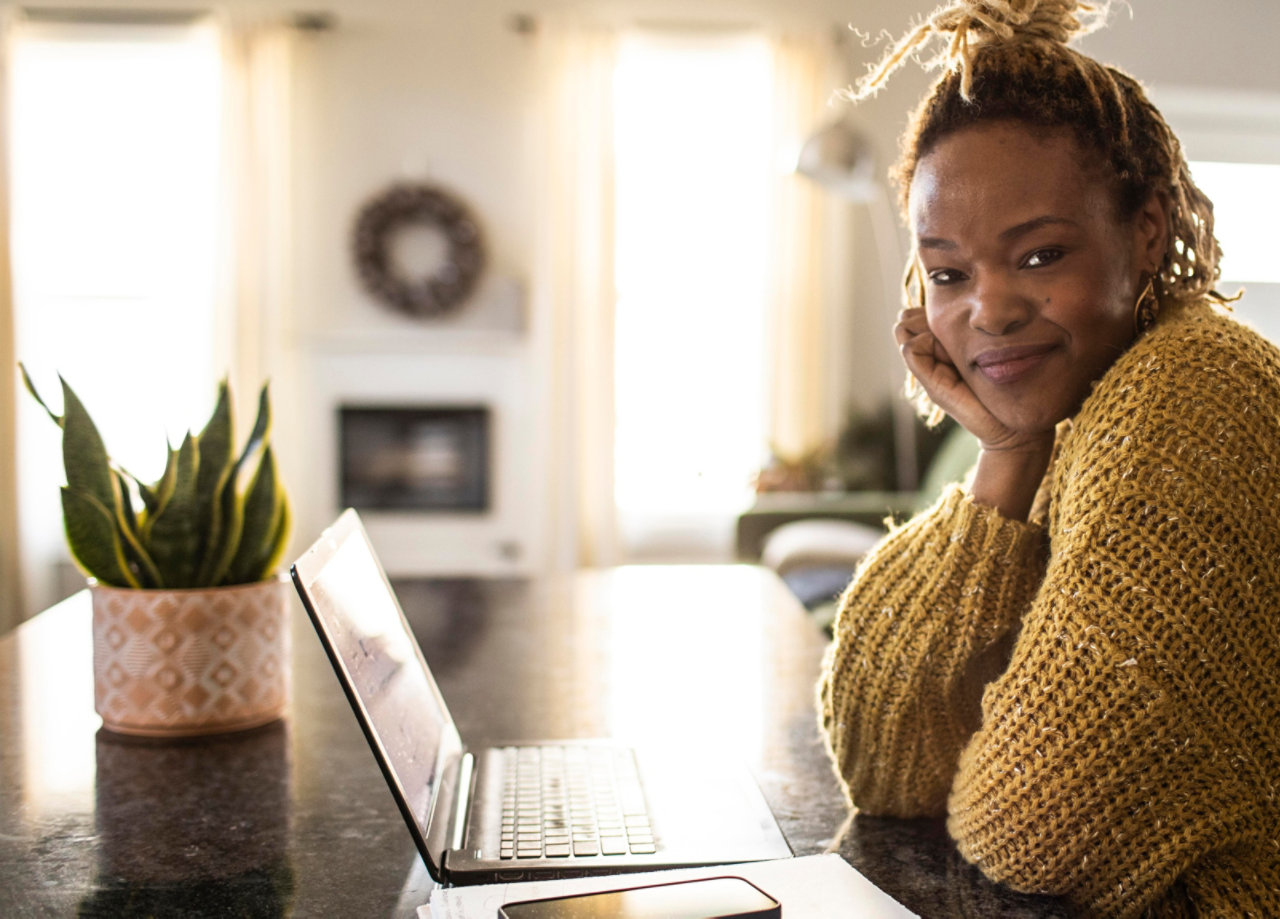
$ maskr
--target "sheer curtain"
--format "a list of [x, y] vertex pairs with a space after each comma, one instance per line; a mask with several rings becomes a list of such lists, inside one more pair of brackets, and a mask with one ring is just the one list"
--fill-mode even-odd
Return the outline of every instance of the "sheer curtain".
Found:
[[[10, 241], [8, 158], [8, 143], [0, 143], [0, 634], [17, 624], [21, 617], [22, 601], [19, 574], [16, 421], [17, 372], [15, 367], [13, 302], [10, 263]], [[8, 138], [10, 81], [8, 72], [10, 25], [7, 11], [0, 11], [0, 137]]]
[[[224, 361], [235, 392], [238, 436], [245, 436], [256, 409], [257, 391], [264, 382], [270, 379], [276, 443], [291, 443], [289, 424], [294, 373], [290, 357], [292, 242], [291, 230], [292, 83], [297, 29], [275, 18], [230, 11], [220, 18], [223, 69], [223, 204], [219, 244], [216, 312], [231, 350]], [[280, 451], [287, 482], [290, 450]]]
[[[235, 385], [241, 437], [252, 418], [257, 387], [268, 376], [288, 377], [281, 342], [289, 305], [289, 96], [293, 32], [287, 25], [235, 17], [121, 25], [86, 14], [84, 21], [21, 23], [22, 38], [56, 50], [56, 64], [34, 72], [31, 46], [25, 44], [24, 113], [39, 112], [36, 76], [52, 66], [76, 74], [104, 59], [118, 83], [119, 63], [151, 73], [164, 66], [174, 67], [172, 86], [132, 101], [118, 94], [102, 103], [107, 110], [120, 98], [121, 110], [99, 150], [64, 144], [54, 149], [78, 163], [87, 155], [97, 171], [68, 165], [94, 210], [73, 226], [67, 256], [84, 270], [57, 273], [76, 282], [46, 284], [43, 264], [56, 244], [44, 224], [24, 223], [16, 263], [18, 308], [10, 295], [9, 246], [0, 247], [0, 357], [6, 369], [0, 402], [0, 626], [13, 623], [63, 595], [63, 549], [57, 503], [56, 434], [25, 400], [13, 375], [14, 350], [21, 347], [43, 390], [58, 404], [57, 385], [38, 374], [67, 371], [102, 427], [112, 450], [127, 467], [143, 474], [158, 430], [177, 436], [206, 419], [219, 375], [227, 374]], [[188, 138], [160, 163], [174, 170], [137, 175], [115, 185], [100, 175], [108, 155], [146, 162], [164, 156], [170, 136]], [[49, 159], [38, 145], [51, 142], [40, 120], [20, 120], [16, 101], [10, 116], [25, 132], [14, 144], [13, 170]], [[40, 469], [14, 461], [20, 447], [15, 427], [53, 451]], [[160, 139], [140, 137], [157, 120], [146, 106], [171, 105], [177, 127]], [[45, 201], [29, 184], [14, 190], [14, 219], [35, 215], [33, 200]], [[54, 306], [84, 321], [69, 323], [69, 334], [61, 340], [48, 329]], [[104, 226], [114, 247], [85, 245], [83, 226]], [[111, 348], [146, 352], [148, 360], [112, 365]], [[184, 220], [181, 232], [153, 238], [176, 213]], [[273, 386], [277, 416], [286, 416], [287, 395]], [[137, 47], [162, 50], [140, 62], [130, 49]], [[176, 49], [189, 39], [199, 44], [192, 58]], [[126, 213], [121, 195], [147, 202]], [[0, 212], [10, 187], [0, 180]], [[138, 210], [161, 217], [139, 223]], [[27, 210], [20, 212], [17, 192], [26, 194]], [[8, 234], [10, 223], [0, 219], [0, 235]], [[24, 485], [14, 482], [16, 464]]]
[[[617, 31], [544, 21], [538, 30], [543, 149], [538, 176], [538, 244], [533, 288], [541, 354], [548, 356], [545, 377], [550, 419], [546, 456], [551, 497], [547, 536], [553, 567], [605, 565], [626, 561], [615, 495], [615, 313], [618, 295], [615, 268], [615, 77], [621, 40]], [[762, 373], [767, 436], [778, 450], [790, 456], [820, 446], [834, 435], [843, 406], [834, 363], [841, 351], [840, 333], [848, 289], [837, 214], [829, 200], [792, 171], [801, 142], [832, 115], [827, 102], [839, 84], [838, 67], [829, 35], [771, 36], [774, 95], [761, 101], [771, 110], [773, 157], [767, 275], [768, 283]]]
[[613, 31], [545, 22], [538, 31], [542, 148], [539, 167], [537, 219], [540, 235], [536, 246], [533, 293], [538, 353], [547, 356], [544, 377], [548, 418], [545, 456], [550, 501], [545, 534], [553, 569], [612, 564], [618, 560], [617, 521], [613, 492], [613, 341], [616, 288], [614, 276], [614, 219], [613, 78], [618, 42]]
[[[774, 255], [767, 337], [768, 425], [770, 444], [783, 457], [794, 458], [821, 447], [836, 434], [844, 408], [838, 363], [849, 348], [846, 325], [851, 293], [846, 267], [852, 254], [842, 251], [848, 240], [847, 216], [833, 197], [795, 172], [779, 170], [775, 181], [771, 249]], [[838, 62], [829, 35], [782, 35], [773, 39], [775, 141], [781, 162], [793, 166], [802, 141], [836, 113], [830, 101], [839, 85]]]

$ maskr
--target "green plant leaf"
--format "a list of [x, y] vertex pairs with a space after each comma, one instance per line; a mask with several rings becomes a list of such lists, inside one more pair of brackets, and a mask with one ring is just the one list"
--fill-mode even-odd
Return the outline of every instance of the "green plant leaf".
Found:
[[63, 493], [64, 526], [72, 554], [87, 573], [102, 582], [118, 586], [147, 587], [157, 578], [154, 565], [138, 540], [139, 525], [135, 515], [126, 474], [112, 466], [97, 428], [70, 386], [60, 376], [64, 397], [64, 416], [55, 414], [39, 395], [25, 367], [20, 364], [24, 383], [31, 394], [63, 431], [63, 455], [68, 484]]
[[197, 482], [199, 459], [198, 442], [195, 435], [187, 433], [179, 450], [172, 496], [151, 520], [146, 545], [167, 588], [186, 588], [197, 586], [198, 554], [202, 535], [199, 529], [199, 516], [197, 502]]
[[271, 413], [269, 395], [269, 384], [264, 384], [260, 391], [258, 408], [254, 426], [238, 460], [236, 464], [237, 473], [255, 452], [266, 442], [270, 431], [271, 423]]
[[244, 519], [239, 547], [227, 572], [226, 583], [249, 583], [262, 578], [262, 571], [267, 562], [276, 555], [281, 515], [286, 512], [282, 490], [279, 486], [273, 452], [269, 446], [264, 449], [259, 465], [246, 494], [244, 505]]
[[219, 502], [223, 524], [222, 546], [215, 563], [208, 572], [206, 583], [215, 584], [226, 583], [235, 559], [241, 550], [240, 543], [244, 537], [245, 499], [238, 490], [241, 473], [257, 451], [265, 444], [269, 434], [271, 419], [268, 385], [264, 385], [260, 391], [258, 407], [254, 425], [243, 449], [220, 487]]
[[162, 493], [167, 483], [167, 491], [172, 492], [173, 477], [176, 472], [177, 451], [166, 442], [167, 451], [165, 468], [160, 479], [153, 483], [146, 483], [137, 476], [127, 470], [122, 470], [135, 485], [143, 502], [142, 517], [155, 513], [163, 503]]
[[61, 378], [64, 398], [64, 416], [62, 449], [67, 485], [94, 498], [105, 507], [110, 508], [113, 516], [117, 509], [115, 505], [117, 498], [110, 462], [102, 439], [93, 421], [70, 386]]
[[129, 482], [124, 472], [118, 469], [112, 469], [116, 480], [117, 489], [121, 497], [120, 504], [121, 512], [120, 516], [122, 524], [132, 533], [136, 534], [138, 522], [134, 510], [133, 503], [130, 497]]
[[276, 521], [268, 546], [269, 552], [260, 559], [257, 572], [250, 578], [251, 582], [260, 581], [272, 575], [278, 567], [285, 553], [292, 524], [292, 512], [286, 495], [277, 478], [277, 509]]
[[[94, 423], [73, 389], [60, 377], [64, 400], [62, 451], [67, 486], [71, 493], [89, 499], [106, 513], [113, 523], [113, 533], [99, 533], [97, 515], [84, 511], [82, 505], [72, 498], [70, 506], [79, 507], [83, 517], [78, 521], [66, 520], [64, 503], [64, 523], [70, 542], [73, 532], [80, 541], [73, 549], [78, 557], [106, 565], [105, 576], [120, 584], [120, 574], [115, 570], [118, 566], [126, 584], [139, 587], [140, 580], [150, 581], [155, 576], [155, 568], [135, 536], [135, 528], [131, 528], [132, 509], [127, 484], [112, 466], [101, 437]], [[96, 552], [86, 541], [92, 537], [107, 540]]]
[[114, 470], [117, 487], [120, 496], [117, 505], [120, 509], [116, 521], [128, 569], [137, 579], [141, 587], [153, 588], [162, 586], [162, 579], [153, 561], [141, 542], [139, 522], [135, 515], [128, 482], [127, 474], [120, 470]]
[[211, 583], [210, 578], [224, 554], [223, 548], [232, 532], [224, 525], [225, 509], [221, 496], [226, 484], [234, 474], [235, 468], [232, 463], [232, 442], [233, 426], [228, 383], [225, 379], [220, 382], [215, 408], [208, 422], [197, 438], [199, 449], [199, 463], [196, 489], [200, 531], [204, 536], [204, 545], [197, 577], [200, 584]]
[[161, 478], [151, 485], [142, 482], [135, 476], [129, 475], [137, 485], [144, 504], [144, 510], [140, 520], [142, 537], [145, 541], [149, 532], [150, 521], [164, 506], [170, 498], [176, 485], [179, 451], [173, 448], [171, 444], [166, 443], [167, 452], [166, 465]]
[[244, 500], [237, 493], [232, 480], [225, 485], [224, 498], [221, 502], [223, 518], [223, 536], [218, 555], [213, 565], [201, 582], [215, 586], [224, 583], [235, 556], [240, 547], [243, 534], [244, 512]]
[[101, 583], [112, 586], [138, 588], [140, 584], [137, 578], [130, 572], [117, 529], [115, 515], [94, 496], [65, 485], [61, 490], [64, 524], [69, 549], [78, 566], [88, 575], [95, 578]]
[[[102, 583], [135, 588], [161, 587], [182, 588], [257, 581], [273, 572], [285, 551], [292, 513], [279, 480], [274, 456], [268, 444], [271, 421], [268, 385], [262, 387], [254, 426], [240, 453], [235, 456], [229, 385], [223, 379], [212, 415], [199, 435], [188, 433], [178, 450], [167, 444], [166, 468], [159, 480], [149, 485], [111, 462], [99, 432], [77, 395], [62, 377], [64, 413], [59, 416], [41, 398], [24, 366], [20, 365], [25, 387], [63, 432], [62, 449], [68, 484], [63, 490], [64, 521], [69, 545], [78, 565]], [[247, 489], [238, 486], [253, 466]]]
[[24, 365], [19, 361], [18, 366], [20, 370], [25, 387], [30, 394], [36, 401], [40, 405], [59, 428], [63, 428], [63, 416], [57, 414], [53, 412], [38, 393]]

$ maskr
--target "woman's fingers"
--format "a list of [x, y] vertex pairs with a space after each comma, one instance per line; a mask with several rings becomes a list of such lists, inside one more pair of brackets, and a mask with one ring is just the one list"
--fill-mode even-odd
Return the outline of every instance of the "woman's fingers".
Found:
[[939, 361], [955, 368], [955, 363], [943, 345], [941, 341], [934, 337], [933, 341], [934, 345], [934, 353]]
[[909, 308], [900, 311], [894, 331], [896, 339], [900, 345], [904, 343], [914, 336], [929, 332], [925, 311], [921, 308]]
[[894, 331], [896, 340], [900, 346], [908, 346], [914, 351], [922, 355], [929, 354], [936, 360], [949, 365], [954, 365], [946, 350], [933, 334], [928, 325], [924, 310], [920, 308], [909, 308], [900, 312]]
[[949, 383], [960, 379], [945, 349], [929, 329], [923, 308], [909, 308], [901, 312], [894, 330], [903, 358], [911, 372], [917, 376], [928, 392], [930, 380], [939, 375]]
[[907, 369], [934, 404], [974, 435], [987, 448], [1003, 449], [1025, 440], [1025, 436], [1007, 427], [991, 413], [970, 387], [946, 349], [929, 328], [924, 308], [907, 308], [900, 312], [893, 331]]
[[935, 405], [954, 418], [963, 426], [981, 439], [999, 431], [1002, 427], [990, 414], [966, 383], [944, 346], [938, 341], [929, 328], [924, 309], [910, 308], [900, 312], [894, 332], [905, 365]]
[[926, 333], [903, 344], [900, 349], [905, 364], [934, 402], [945, 411], [951, 412], [957, 387], [967, 388], [953, 365], [939, 358], [938, 351], [931, 336]]

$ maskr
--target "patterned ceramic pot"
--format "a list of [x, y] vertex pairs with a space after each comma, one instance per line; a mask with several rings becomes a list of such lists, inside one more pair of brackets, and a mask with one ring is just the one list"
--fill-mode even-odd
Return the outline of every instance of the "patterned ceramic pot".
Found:
[[173, 737], [241, 730], [264, 724], [282, 716], [288, 700], [290, 677], [289, 613], [291, 608], [288, 582], [282, 578], [246, 585], [194, 590], [138, 590], [92, 585], [95, 688], [95, 707], [107, 729], [126, 734]]

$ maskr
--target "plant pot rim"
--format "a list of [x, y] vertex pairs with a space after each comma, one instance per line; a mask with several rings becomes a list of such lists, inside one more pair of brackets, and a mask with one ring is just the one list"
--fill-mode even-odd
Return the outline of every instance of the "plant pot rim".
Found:
[[144, 594], [194, 594], [215, 591], [229, 591], [242, 590], [283, 583], [289, 579], [287, 574], [280, 572], [266, 579], [247, 583], [187, 588], [137, 588], [103, 584], [92, 578], [87, 579], [88, 586], [91, 591], [107, 593]]
[[278, 706], [246, 717], [227, 719], [212, 717], [183, 722], [179, 724], [157, 724], [147, 721], [135, 722], [126, 718], [112, 719], [101, 715], [104, 730], [117, 737], [136, 738], [163, 738], [174, 739], [206, 737], [252, 730], [281, 720], [287, 709], [287, 701], [282, 699]]

